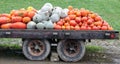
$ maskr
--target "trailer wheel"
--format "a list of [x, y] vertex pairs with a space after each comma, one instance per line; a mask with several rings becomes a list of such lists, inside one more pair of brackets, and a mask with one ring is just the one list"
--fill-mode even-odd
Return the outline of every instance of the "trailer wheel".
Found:
[[23, 49], [22, 47], [23, 53], [27, 59], [32, 60], [43, 60], [49, 55], [50, 51], [50, 43], [46, 40], [24, 40], [23, 43]]
[[57, 47], [57, 51], [60, 58], [64, 61], [75, 62], [80, 60], [80, 58], [81, 60], [84, 55], [85, 51], [85, 46], [83, 42], [82, 41], [74, 40], [63, 40], [59, 42]]

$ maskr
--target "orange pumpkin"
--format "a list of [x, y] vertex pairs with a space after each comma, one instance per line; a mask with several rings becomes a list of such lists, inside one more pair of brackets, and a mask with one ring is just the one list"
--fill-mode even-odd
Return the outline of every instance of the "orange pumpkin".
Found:
[[62, 30], [65, 30], [66, 27], [64, 26], [62, 26]]
[[94, 20], [97, 21], [101, 21], [103, 19], [99, 16], [96, 16]]
[[70, 26], [71, 25], [67, 22], [65, 23], [64, 24], [65, 28], [66, 26]]
[[81, 17], [81, 12], [79, 11], [77, 11], [76, 14], [77, 17]]
[[24, 10], [20, 10], [19, 12], [19, 16], [24, 17], [26, 17], [28, 13], [28, 11]]
[[75, 20], [72, 20], [69, 22], [70, 26], [76, 26], [77, 24]]
[[58, 25], [62, 26], [64, 24], [63, 21], [58, 21], [57, 24]]
[[16, 22], [12, 24], [11, 27], [13, 29], [26, 29], [27, 27], [25, 23], [21, 22]]
[[8, 24], [3, 24], [1, 25], [1, 29], [10, 29], [12, 24], [10, 23], [6, 23]]
[[75, 20], [78, 24], [81, 22], [81, 17], [76, 17]]
[[87, 11], [83, 8], [81, 8], [80, 13], [81, 11], [81, 16], [83, 16], [83, 17], [88, 15], [88, 11]]
[[31, 21], [31, 18], [29, 17], [25, 17], [21, 20], [25, 23], [27, 23]]
[[72, 21], [73, 20], [76, 18], [76, 15], [72, 14], [73, 15], [69, 15], [69, 17]]
[[32, 19], [35, 14], [35, 11], [28, 11], [28, 12], [27, 16], [31, 18]]
[[98, 30], [100, 29], [96, 26], [94, 26], [93, 25], [92, 30]]
[[68, 15], [75, 14], [75, 11], [73, 10], [69, 10], [68, 13]]
[[110, 26], [108, 26], [108, 30], [112, 30], [114, 29]]
[[93, 19], [95, 19], [96, 16], [98, 16], [94, 13], [87, 15]]
[[81, 19], [83, 23], [85, 20], [85, 23], [88, 19], [88, 17], [82, 17]]
[[76, 30], [80, 30], [80, 29], [79, 25], [77, 25], [73, 28]]
[[76, 28], [74, 26], [70, 26], [70, 29], [73, 30]]
[[13, 10], [10, 12], [11, 16], [17, 16], [26, 17], [28, 12], [25, 10]]
[[68, 6], [68, 9], [71, 10], [73, 9], [73, 6]]
[[11, 21], [12, 22], [21, 22], [22, 21], [22, 17], [18, 16], [12, 16]]
[[71, 27], [70, 26], [66, 26], [65, 29], [68, 30], [72, 30], [70, 29]]
[[107, 26], [103, 26], [102, 25], [101, 30], [108, 30], [108, 27]]
[[10, 18], [6, 17], [0, 17], [0, 24], [9, 23], [11, 21]]
[[69, 18], [68, 16], [64, 18], [64, 21], [68, 22], [69, 20], [70, 22], [70, 16]]
[[0, 15], [0, 17], [6, 17], [11, 18], [11, 15], [6, 13], [4, 13]]
[[18, 16], [18, 12], [19, 14], [18, 10], [12, 10], [10, 13], [11, 16]]
[[54, 23], [54, 28], [60, 30], [62, 29], [62, 26], [56, 24], [56, 26]]
[[102, 23], [104, 22], [100, 21], [96, 21], [98, 22], [94, 22], [94, 25], [98, 26], [102, 26]]
[[80, 30], [86, 30], [88, 28], [85, 26], [81, 26]]

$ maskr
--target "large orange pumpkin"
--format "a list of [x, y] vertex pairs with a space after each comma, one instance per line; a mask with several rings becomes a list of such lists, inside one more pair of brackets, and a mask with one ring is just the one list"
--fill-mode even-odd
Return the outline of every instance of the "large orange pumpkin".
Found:
[[12, 16], [11, 21], [14, 22], [21, 22], [22, 21], [22, 17], [18, 16]]
[[19, 16], [24, 17], [26, 17], [28, 13], [28, 11], [24, 10], [20, 10], [19, 12]]
[[35, 14], [35, 11], [28, 11], [28, 12], [27, 16], [31, 18], [32, 19]]
[[11, 27], [13, 29], [26, 29], [26, 27], [27, 27], [25, 23], [21, 22], [16, 22], [12, 24]]
[[13, 16], [18, 16], [19, 11], [17, 10], [12, 10], [11, 12], [10, 10], [10, 15]]
[[1, 29], [10, 29], [12, 24], [10, 23], [6, 23], [8, 24], [3, 24], [1, 25]]
[[0, 17], [6, 17], [11, 18], [11, 15], [6, 13], [2, 13], [4, 14], [0, 14]]
[[10, 18], [6, 17], [0, 17], [0, 24], [9, 23], [11, 21]]
[[28, 12], [25, 10], [13, 10], [10, 12], [11, 16], [17, 16], [26, 17]]

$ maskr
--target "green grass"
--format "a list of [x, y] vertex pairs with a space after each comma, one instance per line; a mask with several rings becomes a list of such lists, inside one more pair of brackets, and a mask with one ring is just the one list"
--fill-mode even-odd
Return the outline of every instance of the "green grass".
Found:
[[[88, 53], [92, 53], [103, 52], [104, 50], [105, 49], [99, 46], [87, 45], [86, 46], [86, 52]], [[3, 49], [9, 48], [12, 49], [22, 49], [22, 47], [17, 44], [10, 44], [4, 43], [6, 44], [0, 44], [0, 48]]]
[[12, 49], [21, 49], [22, 47], [17, 44], [9, 44], [5, 43], [7, 44], [0, 44], [0, 48], [3, 49], [9, 48]]
[[87, 45], [86, 48], [86, 52], [90, 53], [103, 52], [104, 50], [104, 48], [99, 46], [91, 45]]
[[55, 6], [59, 6], [63, 8], [66, 8], [70, 5], [74, 6], [76, 8], [85, 8], [95, 12], [102, 16], [104, 20], [105, 19], [114, 29], [115, 30], [119, 30], [120, 32], [120, 19], [119, 21], [120, 13], [120, 8], [119, 10], [120, 6], [120, 0], [1, 0], [0, 5], [0, 13], [9, 13], [10, 11], [10, 10], [14, 9], [27, 8], [28, 6], [32, 6], [37, 9], [40, 9], [44, 3], [49, 2], [51, 3]]
[[21, 45], [20, 43], [22, 43], [21, 40], [22, 39], [16, 38], [0, 38], [0, 46], [1, 50], [2, 48], [6, 48], [17, 49], [19, 49], [21, 48], [20, 44]]

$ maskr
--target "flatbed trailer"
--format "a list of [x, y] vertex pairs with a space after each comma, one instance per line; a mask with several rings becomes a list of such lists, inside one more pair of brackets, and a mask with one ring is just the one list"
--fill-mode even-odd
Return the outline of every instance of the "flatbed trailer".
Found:
[[5, 30], [1, 29], [0, 30], [0, 38], [22, 38], [23, 43], [22, 46], [23, 53], [27, 59], [28, 58], [30, 60], [43, 60], [47, 58], [48, 56], [52, 55], [52, 52], [56, 52], [58, 53], [58, 57], [65, 61], [73, 62], [81, 60], [85, 53], [85, 43], [88, 39], [89, 43], [92, 39], [111, 39], [109, 40], [115, 39], [119, 39], [119, 32], [117, 31], [100, 30], [58, 30], [48, 29], [44, 30], [32, 29], [3, 29]]

